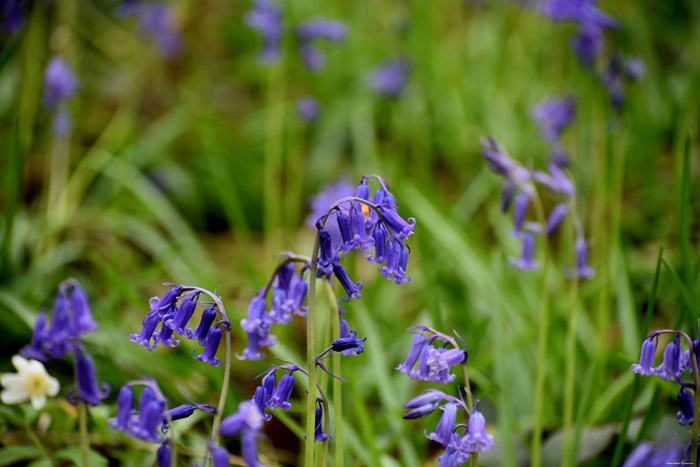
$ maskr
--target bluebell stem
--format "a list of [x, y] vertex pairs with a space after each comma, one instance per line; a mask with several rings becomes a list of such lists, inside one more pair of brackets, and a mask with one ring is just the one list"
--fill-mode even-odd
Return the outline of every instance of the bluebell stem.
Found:
[[30, 358], [41, 361], [46, 361], [47, 357], [44, 355], [43, 350], [47, 344], [46, 341], [47, 336], [46, 323], [46, 312], [43, 308], [39, 313], [39, 314], [35, 323], [33, 331], [31, 343], [20, 351], [20, 355], [26, 358]]
[[485, 430], [485, 420], [483, 415], [479, 411], [474, 410], [469, 418], [468, 433], [463, 437], [462, 442], [463, 449], [468, 452], [481, 452], [490, 450], [494, 447], [493, 436], [486, 433]]
[[321, 18], [308, 20], [302, 23], [297, 29], [297, 35], [299, 42], [299, 50], [302, 61], [311, 71], [319, 71], [325, 67], [325, 57], [315, 44], [314, 41], [320, 38], [336, 43], [343, 41], [347, 32], [346, 26], [341, 22]]
[[683, 461], [682, 464], [700, 465], [700, 444], [697, 445], [696, 448], [698, 452], [695, 457], [694, 461], [691, 462], [692, 457], [692, 440], [686, 447]]
[[[201, 361], [216, 367], [220, 367], [223, 363], [223, 361], [217, 358], [216, 355], [223, 331], [217, 327], [212, 327], [209, 331], [206, 341], [204, 350], [197, 356], [195, 358]], [[192, 352], [192, 356], [194, 356], [195, 349]]]
[[237, 412], [223, 419], [219, 430], [221, 435], [227, 437], [235, 436], [242, 432], [246, 432], [251, 431], [255, 432], [259, 431], [262, 427], [264, 419], [262, 414], [255, 403], [251, 401], [244, 401], [239, 404]]
[[415, 334], [410, 347], [406, 358], [404, 362], [395, 368], [397, 370], [404, 373], [409, 374], [413, 371], [414, 366], [421, 356], [422, 350], [427, 340], [422, 334]]
[[193, 331], [189, 328], [186, 330], [188, 339], [197, 339], [199, 344], [200, 345], [204, 346], [210, 327], [218, 315], [216, 307], [212, 306], [204, 310], [201, 317], [200, 322], [196, 329]]
[[290, 373], [283, 376], [280, 380], [274, 392], [266, 404], [268, 408], [273, 410], [277, 408], [284, 410], [291, 410], [291, 405], [289, 402], [294, 386], [295, 380], [294, 376]]
[[399, 98], [402, 94], [407, 84], [412, 67], [411, 63], [406, 57], [384, 62], [375, 68], [370, 77], [370, 88], [383, 97], [392, 98]]
[[340, 352], [347, 356], [346, 352], [351, 352], [351, 354], [358, 355], [364, 351], [363, 343], [368, 339], [366, 338], [357, 339], [357, 331], [351, 330], [345, 337], [341, 337], [333, 341], [331, 345], [332, 352]]
[[361, 282], [355, 283], [348, 276], [347, 272], [343, 266], [338, 264], [333, 264], [333, 270], [334, 274], [341, 284], [345, 290], [347, 297], [343, 299], [341, 298], [343, 301], [348, 302], [352, 298], [358, 299], [361, 298], [361, 294], [359, 292], [362, 288], [363, 284]]
[[227, 450], [220, 446], [217, 446], [211, 450], [212, 462], [212, 467], [229, 467], [230, 465], [229, 455]]
[[655, 369], [656, 374], [660, 376], [662, 380], [673, 380], [678, 381], [682, 375], [681, 367], [680, 365], [681, 355], [680, 336], [676, 335], [672, 341], [668, 343], [664, 350], [662, 363], [657, 367]]
[[317, 100], [309, 96], [305, 96], [298, 99], [296, 103], [296, 107], [297, 113], [306, 123], [311, 123], [317, 120], [319, 116], [320, 110], [320, 106]]
[[155, 43], [161, 56], [166, 59], [171, 59], [175, 58], [180, 54], [182, 47], [182, 42], [175, 15], [173, 8], [167, 3], [142, 3], [136, 6], [133, 11], [138, 19], [139, 30], [142, 35]]
[[151, 340], [156, 329], [161, 320], [161, 317], [158, 312], [151, 312], [143, 319], [143, 327], [139, 334], [130, 334], [130, 340], [143, 346], [152, 352], [156, 347], [156, 343], [150, 344]]
[[88, 297], [77, 281], [70, 281], [70, 285], [72, 290], [71, 295], [71, 306], [73, 313], [74, 334], [78, 336], [90, 333], [96, 330], [98, 326], [96, 322], [93, 320]]
[[679, 404], [681, 410], [677, 412], [676, 416], [679, 424], [684, 425], [691, 424], [693, 420], [694, 409], [694, 405], [693, 396], [684, 388], [682, 386], [678, 393], [677, 397]]
[[110, 388], [108, 384], [104, 383], [98, 387], [94, 363], [91, 357], [79, 349], [76, 353], [76, 369], [78, 384], [78, 392], [76, 396], [78, 400], [94, 406], [98, 405], [100, 401], [107, 397], [110, 392]]
[[547, 236], [550, 236], [557, 230], [564, 220], [569, 211], [569, 208], [567, 204], [562, 203], [555, 206], [552, 210], [547, 218], [546, 223], [545, 231]]
[[244, 19], [246, 25], [260, 33], [263, 43], [263, 47], [259, 56], [262, 63], [271, 63], [275, 62], [279, 59], [283, 32], [283, 24], [282, 7], [275, 3], [269, 0], [255, 0], [251, 11], [247, 13]]
[[168, 327], [179, 335], [186, 335], [186, 327], [193, 315], [196, 309], [199, 293], [197, 293], [192, 296], [182, 301], [174, 317], [165, 320], [164, 325]]
[[632, 364], [631, 367], [634, 373], [651, 376], [656, 374], [656, 369], [653, 365], [657, 346], [655, 339], [649, 338], [644, 341], [641, 348], [639, 363], [637, 364]]
[[509, 258], [509, 262], [517, 269], [522, 270], [535, 270], [539, 268], [539, 261], [534, 260], [534, 255], [535, 237], [532, 233], [526, 232], [521, 235], [522, 247], [521, 256], [518, 258]]
[[169, 440], [164, 440], [161, 445], [157, 451], [156, 456], [158, 467], [170, 467], [171, 463], [171, 450], [169, 446]]
[[111, 428], [125, 432], [127, 431], [131, 416], [133, 401], [133, 392], [130, 385], [126, 383], [120, 390], [117, 399], [117, 409], [116, 418], [109, 419], [109, 424]]
[[426, 436], [430, 439], [439, 443], [446, 447], [451, 439], [453, 430], [455, 426], [456, 416], [459, 407], [457, 403], [449, 402], [441, 407], [443, 413], [437, 426], [434, 432], [428, 434], [426, 429]]

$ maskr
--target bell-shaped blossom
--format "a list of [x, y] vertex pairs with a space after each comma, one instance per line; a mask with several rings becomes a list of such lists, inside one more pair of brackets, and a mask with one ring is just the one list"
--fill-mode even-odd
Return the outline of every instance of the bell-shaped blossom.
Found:
[[468, 432], [465, 435], [462, 440], [462, 446], [466, 452], [481, 452], [490, 450], [494, 447], [493, 436], [486, 433], [485, 430], [485, 418], [479, 411], [474, 410], [469, 418]]
[[588, 263], [587, 243], [584, 239], [580, 237], [576, 239], [574, 247], [576, 254], [576, 269], [574, 273], [576, 277], [588, 279], [594, 276], [595, 270]]
[[267, 318], [265, 309], [266, 305], [264, 297], [260, 295], [255, 295], [248, 306], [247, 317], [240, 322], [242, 328], [248, 333], [256, 331], [263, 326], [265, 321]]
[[306, 123], [311, 123], [317, 120], [319, 116], [320, 112], [320, 106], [317, 100], [309, 96], [305, 96], [298, 99], [296, 103], [296, 107], [297, 113]]
[[156, 311], [162, 316], [169, 314], [175, 311], [179, 297], [182, 291], [182, 286], [178, 285], [175, 285], [161, 297], [154, 297], [155, 299], [151, 305], [152, 310]]
[[194, 313], [197, 305], [199, 295], [198, 293], [183, 300], [174, 316], [170, 319], [166, 320], [164, 324], [176, 333], [185, 336], [186, 334], [186, 327]]
[[338, 212], [337, 217], [337, 223], [339, 231], [341, 235], [342, 240], [342, 244], [340, 246], [340, 251], [346, 252], [352, 250], [354, 247], [354, 241], [352, 233], [352, 228], [350, 218], [348, 215], [342, 212]]
[[452, 433], [452, 436], [448, 444], [445, 448], [445, 453], [438, 458], [439, 462], [438, 467], [454, 467], [461, 466], [469, 460], [469, 454], [462, 450], [461, 443], [462, 439], [458, 433]]
[[339, 256], [334, 251], [331, 235], [328, 229], [323, 228], [318, 231], [319, 243], [320, 248], [319, 265], [321, 267], [330, 267], [334, 264], [338, 264], [340, 260]]
[[409, 250], [405, 244], [401, 244], [400, 246], [398, 271], [395, 275], [394, 282], [398, 285], [404, 282], [412, 282], [412, 276], [410, 275], [406, 276], [407, 270], [407, 265], [409, 257]]
[[155, 332], [154, 337], [154, 342], [157, 344], [161, 344], [170, 347], [177, 347], [181, 341], [175, 339], [174, 332], [171, 328], [166, 325], [166, 321], [173, 319], [176, 314], [177, 310], [176, 308], [173, 308], [171, 312], [163, 317], [163, 321], [160, 329]]
[[[209, 330], [204, 349], [199, 356], [193, 357], [201, 361], [216, 367], [220, 367], [223, 363], [223, 361], [217, 358], [216, 355], [222, 335], [222, 331], [219, 327], [214, 327]], [[192, 356], [194, 356], [195, 350], [192, 351]]]
[[416, 221], [414, 218], [410, 218], [406, 221], [393, 210], [380, 207], [379, 210], [383, 217], [384, 222], [390, 231], [392, 236], [396, 239], [403, 242], [411, 235], [413, 234]]
[[531, 114], [534, 120], [538, 123], [542, 137], [549, 142], [555, 142], [559, 140], [563, 131], [573, 122], [576, 114], [576, 102], [574, 96], [568, 96], [564, 98], [549, 98], [539, 103], [532, 108]]
[[76, 370], [78, 383], [77, 399], [93, 406], [99, 405], [100, 401], [109, 396], [110, 390], [109, 385], [105, 383], [98, 385], [94, 363], [92, 358], [81, 350], [77, 354]]
[[682, 351], [680, 343], [680, 339], [677, 335], [671, 342], [669, 342], [664, 350], [662, 363], [657, 367], [655, 369], [656, 374], [660, 376], [664, 380], [679, 380], [684, 372], [681, 369], [681, 353]]
[[651, 338], [645, 340], [642, 344], [640, 355], [639, 363], [631, 366], [633, 372], [639, 374], [651, 376], [656, 374], [656, 369], [653, 365], [654, 363], [654, 359], [657, 347], [657, 342]]
[[367, 340], [366, 336], [365, 338], [358, 339], [356, 331], [353, 330], [344, 337], [340, 337], [332, 342], [331, 347], [332, 351], [337, 352], [341, 352], [352, 351], [356, 355], [361, 354], [364, 350], [363, 343]]
[[681, 388], [678, 393], [677, 397], [679, 404], [681, 410], [677, 412], [677, 420], [680, 425], [685, 425], [692, 424], [694, 413], [694, 402], [693, 397], [685, 388]]
[[244, 350], [242, 355], [236, 354], [236, 357], [240, 360], [247, 360], [254, 361], [263, 359], [266, 355], [262, 352], [260, 352], [260, 348], [265, 347], [270, 347], [274, 345], [276, 341], [276, 337], [268, 334], [262, 337], [258, 331], [254, 332], [248, 333], [248, 337], [247, 346]]
[[224, 448], [220, 446], [217, 446], [212, 449], [211, 448], [212, 467], [230, 467], [230, 461], [228, 451]]
[[295, 379], [292, 374], [285, 374], [280, 380], [273, 394], [267, 402], [266, 406], [273, 410], [277, 408], [284, 410], [290, 410], [291, 408], [289, 401], [294, 387]]
[[162, 319], [158, 312], [150, 312], [144, 319], [142, 328], [139, 334], [130, 334], [130, 340], [143, 346], [152, 351], [157, 347], [155, 341], [152, 346], [151, 341], [158, 325]]
[[434, 432], [425, 435], [430, 439], [439, 443], [446, 448], [452, 437], [452, 433], [455, 426], [456, 415], [459, 405], [454, 402], [449, 402], [441, 407], [443, 413], [439, 422]]
[[255, 0], [251, 11], [247, 13], [244, 19], [247, 26], [257, 31], [261, 35], [263, 43], [263, 47], [260, 53], [260, 61], [264, 63], [271, 63], [275, 62], [279, 59], [281, 46], [281, 41], [283, 34], [283, 15], [282, 7], [275, 3], [269, 0]]
[[71, 293], [71, 306], [73, 314], [74, 335], [78, 336], [90, 333], [97, 329], [98, 325], [93, 319], [88, 297], [86, 293], [82, 288], [77, 281], [71, 281], [70, 285], [72, 290]]
[[70, 339], [72, 333], [71, 318], [69, 308], [69, 302], [64, 288], [61, 288], [55, 299], [49, 328], [46, 334], [47, 350], [51, 357], [58, 359], [63, 358], [66, 353], [73, 350], [73, 345]]
[[125, 432], [128, 428], [131, 416], [133, 401], [133, 392], [130, 385], [126, 383], [120, 390], [117, 399], [117, 408], [116, 417], [109, 419], [109, 424], [111, 428]]
[[221, 423], [219, 431], [221, 436], [230, 437], [235, 436], [242, 432], [252, 431], [256, 432], [260, 430], [264, 422], [263, 415], [260, 411], [255, 403], [251, 401], [244, 401], [239, 404], [237, 412], [224, 418]]
[[372, 232], [372, 235], [375, 252], [374, 257], [370, 255], [367, 257], [368, 261], [372, 263], [383, 264], [386, 260], [387, 233], [382, 223], [377, 223], [376, 226]]
[[426, 338], [421, 334], [415, 334], [410, 347], [406, 358], [404, 362], [395, 368], [401, 372], [408, 374], [413, 371], [413, 367], [421, 356], [421, 352], [426, 342]]
[[43, 352], [43, 350], [47, 344], [46, 340], [47, 336], [46, 323], [46, 312], [43, 308], [39, 313], [36, 320], [33, 331], [31, 343], [20, 351], [20, 355], [25, 358], [30, 358], [41, 361], [45, 361], [47, 359]]
[[50, 61], [45, 71], [44, 78], [44, 102], [49, 107], [54, 107], [73, 96], [78, 92], [79, 83], [74, 71], [66, 61], [61, 56], [54, 56]]
[[161, 444], [156, 453], [156, 458], [158, 467], [170, 467], [171, 463], [171, 450], [169, 446], [169, 440], [165, 439]]
[[513, 211], [514, 231], [516, 235], [519, 235], [522, 231], [523, 226], [525, 221], [527, 211], [529, 204], [530, 198], [522, 193], [516, 196], [514, 209]]
[[403, 407], [405, 409], [411, 409], [403, 415], [403, 419], [412, 419], [425, 417], [435, 411], [442, 400], [447, 398], [443, 392], [435, 390], [430, 390], [424, 394], [416, 397], [408, 401]]
[[362, 295], [358, 292], [362, 289], [363, 284], [361, 282], [355, 283], [350, 279], [347, 272], [343, 266], [339, 264], [333, 264], [333, 271], [335, 276], [343, 287], [347, 295], [347, 298], [340, 298], [347, 303], [351, 298], [359, 299]]
[[0, 394], [0, 400], [5, 404], [18, 404], [26, 401], [30, 401], [32, 406], [35, 410], [40, 410], [45, 404], [48, 396], [54, 397], [58, 394], [60, 387], [58, 380], [48, 374], [44, 366], [40, 361], [34, 360], [28, 360], [18, 355], [14, 355], [11, 360], [12, 364], [18, 373], [4, 373], [0, 375], [0, 383], [4, 388]]
[[522, 247], [520, 258], [509, 258], [509, 263], [519, 270], [535, 270], [539, 268], [539, 261], [534, 259], [535, 238], [533, 234], [528, 232], [524, 232], [521, 237]]
[[322, 400], [317, 398], [316, 402], [315, 417], [315, 425], [314, 442], [324, 442], [329, 439], [329, 435], [323, 432], [323, 409], [324, 405]]
[[568, 204], [562, 203], [555, 206], [552, 210], [547, 218], [546, 223], [545, 231], [547, 236], [550, 236], [557, 230], [564, 220], [569, 211]]
[[153, 389], [147, 386], [142, 391], [140, 396], [138, 414], [133, 417], [126, 434], [150, 442], [160, 442], [161, 436], [158, 432], [158, 428], [161, 424], [163, 411], [165, 406], [165, 401], [158, 397]]
[[213, 306], [203, 310], [200, 322], [196, 329], [193, 332], [191, 328], [187, 328], [187, 337], [190, 339], [197, 339], [200, 346], [204, 346], [210, 328], [218, 314], [216, 308]]
[[414, 379], [426, 381], [430, 381], [430, 366], [428, 363], [430, 352], [436, 348], [431, 344], [425, 344], [421, 349], [420, 354], [417, 365], [415, 369], [408, 372], [408, 376], [412, 379]]
[[412, 68], [411, 62], [406, 57], [384, 62], [375, 68], [370, 76], [370, 80], [369, 84], [372, 90], [381, 96], [388, 98], [399, 98], [407, 85]]
[[399, 269], [401, 258], [402, 246], [400, 242], [394, 239], [390, 239], [386, 246], [386, 266], [380, 267], [379, 270], [380, 274], [390, 280], [393, 280], [400, 274]]
[[431, 366], [431, 372], [437, 372], [448, 369], [451, 367], [460, 364], [466, 361], [465, 353], [460, 349], [454, 348], [441, 352], [438, 350], [433, 349], [429, 354], [428, 364]]
[[353, 207], [351, 213], [351, 220], [353, 231], [353, 248], [360, 250], [365, 250], [374, 244], [374, 237], [369, 237], [368, 239], [365, 223], [365, 215], [359, 207]]
[[256, 436], [252, 433], [245, 431], [241, 439], [241, 454], [245, 463], [246, 467], [258, 467], [263, 465], [258, 462], [257, 455], [257, 441]]

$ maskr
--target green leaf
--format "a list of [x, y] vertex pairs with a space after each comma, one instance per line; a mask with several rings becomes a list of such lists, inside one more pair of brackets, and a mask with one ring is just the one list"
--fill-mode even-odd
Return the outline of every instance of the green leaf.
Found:
[[[75, 465], [80, 466], [82, 465], [82, 458], [80, 446], [71, 446], [57, 451], [56, 458], [60, 460], [65, 460], [72, 461]], [[100, 454], [93, 450], [89, 450], [88, 455], [88, 462], [90, 467], [107, 467], [109, 462]]]
[[35, 446], [29, 445], [25, 446], [10, 446], [0, 449], [0, 467], [10, 465], [20, 461], [25, 461], [38, 458], [45, 455], [43, 452]]

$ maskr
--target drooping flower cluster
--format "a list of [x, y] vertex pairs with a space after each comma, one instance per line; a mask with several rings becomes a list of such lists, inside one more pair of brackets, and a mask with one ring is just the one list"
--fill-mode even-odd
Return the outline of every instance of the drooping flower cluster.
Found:
[[[241, 320], [241, 326], [248, 335], [248, 344], [242, 355], [236, 355], [238, 359], [259, 360], [265, 357], [260, 348], [274, 346], [277, 337], [270, 335], [270, 327], [274, 324], [288, 324], [291, 320], [293, 315], [303, 316], [307, 313], [304, 303], [308, 293], [308, 283], [303, 278], [303, 274], [308, 268], [308, 264], [305, 264], [297, 275], [295, 264], [292, 260], [293, 255], [287, 257], [276, 270], [267, 286], [261, 289], [253, 298], [248, 307], [247, 318]], [[267, 294], [271, 296], [268, 304]]]
[[215, 323], [217, 317], [221, 312], [214, 303], [209, 305], [202, 313], [198, 326], [194, 329], [187, 327], [195, 313], [202, 290], [194, 287], [186, 288], [182, 285], [172, 284], [166, 284], [172, 288], [161, 297], [153, 297], [150, 301], [150, 310], [142, 322], [142, 328], [139, 334], [130, 334], [130, 340], [143, 346], [152, 351], [159, 344], [170, 347], [177, 347], [180, 343], [176, 336], [198, 341], [199, 345], [205, 347], [199, 355], [194, 355], [196, 351], [191, 352], [193, 357], [210, 365], [219, 367], [223, 363], [216, 355], [223, 333], [221, 328], [230, 329], [230, 323], [226, 317], [222, 315], [222, 319]]
[[[676, 415], [678, 422], [681, 426], [691, 425], [699, 409], [695, 408], [693, 394], [688, 390], [697, 391], [698, 376], [695, 371], [700, 353], [700, 338], [693, 340], [686, 334], [680, 331], [670, 330], [654, 331], [645, 338], [641, 347], [639, 362], [631, 365], [632, 371], [637, 374], [649, 376], [659, 376], [662, 380], [676, 382], [679, 386], [677, 397], [680, 408]], [[663, 358], [659, 366], [654, 366], [654, 362], [660, 334], [672, 334], [673, 338], [666, 346], [663, 352]], [[687, 372], [693, 379], [693, 383], [682, 380]], [[688, 350], [683, 351], [682, 344], [683, 340], [689, 346]], [[690, 443], [686, 455], [686, 461], [690, 456]]]
[[[436, 428], [430, 434], [425, 429], [425, 436], [429, 439], [441, 444], [446, 451], [439, 457], [440, 467], [454, 467], [462, 465], [468, 461], [471, 453], [487, 451], [494, 447], [493, 436], [486, 433], [484, 415], [475, 408], [471, 410], [460, 394], [459, 398], [451, 396], [442, 391], [431, 389], [424, 394], [411, 399], [402, 408], [409, 410], [403, 415], [404, 419], [425, 418], [440, 408], [442, 414]], [[406, 359], [397, 369], [412, 378], [443, 384], [449, 383], [455, 380], [455, 376], [448, 374], [451, 366], [466, 364], [467, 352], [461, 349], [455, 339], [426, 326], [418, 326], [408, 330], [415, 335]], [[459, 410], [464, 410], [469, 416], [467, 425], [456, 422]], [[436, 350], [432, 343], [437, 341], [444, 342], [444, 347]], [[466, 428], [462, 436], [458, 432], [459, 428]], [[446, 349], [447, 344], [452, 345], [452, 349]], [[472, 400], [471, 394], [466, 395]]]
[[[588, 249], [581, 223], [573, 208], [576, 195], [576, 188], [574, 182], [556, 162], [550, 161], [546, 172], [538, 169], [532, 171], [526, 168], [510, 156], [502, 145], [492, 138], [482, 138], [481, 143], [483, 156], [490, 164], [490, 168], [504, 179], [501, 210], [506, 213], [513, 204], [513, 234], [522, 241], [522, 250], [519, 258], [510, 258], [511, 265], [520, 270], [533, 270], [539, 268], [539, 263], [534, 257], [536, 237], [544, 232], [547, 236], [551, 236], [561, 225], [567, 216], [572, 216], [576, 233], [576, 239], [574, 243], [576, 266], [574, 270], [566, 270], [569, 274], [581, 278], [591, 278], [595, 271], [588, 264]], [[536, 195], [535, 182], [547, 189], [555, 201], [555, 205], [548, 214], [544, 226], [536, 222], [527, 221], [527, 214], [530, 206]]]
[[44, 103], [53, 113], [52, 129], [54, 136], [61, 137], [65, 137], [69, 134], [71, 127], [71, 121], [67, 106], [68, 100], [73, 97], [77, 93], [79, 86], [79, 82], [72, 67], [60, 56], [56, 55], [50, 61], [44, 73]]
[[539, 125], [542, 138], [545, 139], [550, 146], [550, 161], [560, 167], [568, 167], [570, 163], [569, 157], [561, 142], [561, 134], [574, 120], [576, 113], [576, 102], [573, 96], [568, 96], [564, 98], [549, 98], [544, 101], [539, 103], [532, 108], [531, 114], [533, 118]]

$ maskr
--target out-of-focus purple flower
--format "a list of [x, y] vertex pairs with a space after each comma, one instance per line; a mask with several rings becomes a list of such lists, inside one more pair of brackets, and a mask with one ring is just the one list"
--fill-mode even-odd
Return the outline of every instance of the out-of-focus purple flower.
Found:
[[364, 351], [363, 343], [368, 339], [366, 337], [358, 339], [356, 331], [352, 330], [348, 334], [333, 341], [330, 348], [335, 352], [340, 352], [347, 356], [347, 352], [351, 352], [351, 354], [358, 355]]
[[559, 140], [563, 131], [571, 124], [575, 117], [576, 113], [576, 102], [574, 96], [568, 96], [564, 98], [549, 98], [537, 104], [532, 108], [531, 113], [534, 120], [538, 123], [542, 137], [549, 142], [554, 142]]
[[406, 57], [384, 62], [375, 68], [370, 76], [370, 86], [375, 92], [384, 97], [391, 98], [399, 98], [402, 94], [407, 84], [412, 68], [411, 62]]
[[158, 442], [162, 439], [158, 432], [158, 428], [162, 420], [162, 415], [165, 405], [165, 401], [158, 397], [155, 392], [151, 387], [145, 386], [140, 395], [138, 414], [132, 419], [126, 434], [149, 442]]
[[610, 58], [602, 80], [607, 91], [612, 105], [615, 109], [620, 110], [624, 104], [625, 94], [625, 80], [638, 81], [642, 79], [645, 73], [645, 68], [643, 63], [640, 59], [632, 57], [626, 57], [619, 53], [614, 53]]
[[74, 335], [82, 335], [90, 333], [97, 329], [98, 325], [93, 319], [88, 297], [86, 293], [77, 281], [70, 281], [71, 295], [71, 306], [73, 314]]
[[516, 196], [513, 212], [513, 216], [514, 230], [515, 235], [520, 235], [524, 224], [527, 211], [529, 206], [530, 198], [522, 193]]
[[212, 462], [213, 467], [229, 467], [230, 463], [228, 451], [224, 448], [220, 446], [217, 446], [211, 450]]
[[[216, 367], [220, 367], [223, 363], [223, 361], [217, 358], [216, 354], [222, 335], [222, 330], [217, 327], [212, 327], [209, 331], [206, 341], [204, 350], [197, 356], [195, 358], [201, 361]], [[192, 350], [192, 355], [193, 357], [196, 350]]]
[[108, 420], [109, 424], [111, 428], [125, 432], [128, 428], [128, 425], [130, 421], [133, 402], [133, 392], [130, 385], [126, 384], [120, 389], [117, 400], [117, 410], [116, 417]]
[[263, 352], [259, 352], [261, 347], [272, 347], [276, 341], [276, 337], [265, 334], [262, 338], [258, 331], [248, 333], [248, 337], [247, 346], [244, 350], [242, 355], [236, 354], [236, 357], [240, 360], [247, 360], [254, 361], [263, 359], [265, 355]]
[[[665, 466], [671, 464], [678, 464], [683, 454], [681, 447], [673, 444], [669, 445], [653, 445], [647, 441], [638, 445], [636, 449], [632, 452], [625, 462], [621, 467], [648, 467]], [[686, 457], [690, 457], [688, 452]]]
[[247, 332], [252, 332], [256, 331], [263, 326], [266, 319], [266, 314], [265, 309], [266, 305], [265, 300], [260, 294], [256, 294], [251, 301], [248, 307], [247, 314], [247, 318], [242, 319], [240, 323], [242, 328]]
[[567, 177], [567, 176], [557, 164], [549, 163], [547, 172], [536, 170], [533, 173], [533, 179], [537, 182], [543, 185], [554, 193], [570, 197], [575, 197], [576, 191], [573, 181]]
[[478, 411], [474, 410], [469, 418], [468, 433], [462, 438], [462, 447], [467, 452], [481, 452], [490, 450], [494, 447], [493, 436], [486, 433], [485, 430], [485, 417]]
[[251, 401], [244, 401], [239, 404], [238, 411], [222, 420], [219, 432], [222, 436], [229, 437], [235, 436], [242, 432], [256, 432], [260, 430], [263, 424], [263, 415], [260, 411], [255, 403]]
[[49, 107], [54, 108], [60, 103], [72, 97], [77, 93], [79, 84], [75, 73], [68, 63], [61, 56], [54, 56], [50, 61], [46, 69], [44, 76], [44, 102]]
[[319, 71], [325, 67], [325, 57], [315, 44], [314, 41], [320, 38], [336, 43], [342, 42], [345, 38], [347, 33], [347, 27], [342, 22], [320, 18], [307, 20], [300, 25], [297, 29], [297, 36], [299, 40], [299, 50], [301, 58], [305, 65], [312, 71]]
[[251, 433], [245, 432], [241, 439], [241, 453], [245, 463], [246, 463], [246, 467], [258, 467], [262, 465], [258, 463], [257, 456], [257, 441], [255, 435]]
[[642, 344], [639, 362], [638, 364], [632, 364], [631, 368], [634, 373], [651, 376], [656, 374], [656, 370], [654, 366], [654, 359], [657, 347], [656, 341], [652, 338], [644, 340]]
[[576, 255], [576, 262], [577, 264], [576, 271], [572, 271], [572, 274], [579, 278], [589, 279], [593, 277], [596, 271], [588, 263], [587, 244], [584, 238], [578, 237], [575, 242], [574, 247]]
[[169, 467], [171, 464], [171, 450], [169, 446], [169, 440], [165, 439], [161, 444], [161, 445], [158, 449], [156, 454], [157, 462], [158, 467]]
[[544, 0], [539, 3], [539, 10], [545, 15], [556, 21], [572, 21], [582, 24], [598, 25], [598, 27], [611, 29], [617, 27], [617, 22], [610, 16], [597, 8], [597, 0]]
[[244, 19], [246, 25], [255, 30], [261, 35], [263, 43], [262, 49], [260, 53], [260, 61], [264, 63], [275, 63], [279, 58], [281, 41], [283, 33], [283, 11], [281, 6], [269, 0], [255, 0], [251, 11], [247, 13]]
[[683, 426], [685, 425], [692, 424], [693, 419], [694, 415], [694, 403], [693, 396], [684, 388], [682, 386], [677, 395], [678, 402], [681, 410], [677, 412], [677, 419], [679, 424]]
[[596, 58], [602, 50], [604, 37], [604, 30], [596, 25], [592, 25], [582, 24], [576, 34], [571, 40], [571, 47], [574, 51], [583, 65], [587, 68], [592, 68]]
[[456, 415], [459, 405], [453, 402], [449, 402], [441, 407], [443, 411], [441, 418], [434, 432], [425, 435], [430, 439], [439, 443], [446, 448], [452, 437], [452, 433], [455, 425]]
[[140, 33], [145, 37], [154, 41], [162, 57], [166, 59], [171, 59], [175, 58], [180, 54], [182, 47], [182, 42], [175, 14], [173, 7], [166, 3], [152, 2], [135, 5], [132, 10], [138, 19]]
[[679, 381], [683, 373], [680, 363], [682, 350], [680, 343], [680, 337], [678, 335], [670, 342], [669, 342], [664, 350], [662, 363], [657, 367], [655, 369], [656, 374], [660, 376], [664, 380], [670, 380]]
[[298, 99], [296, 103], [296, 107], [298, 115], [305, 121], [308, 123], [311, 123], [317, 120], [320, 112], [320, 106], [317, 100], [309, 96], [305, 96]]
[[554, 207], [547, 218], [545, 231], [547, 236], [551, 236], [559, 227], [562, 223], [566, 216], [569, 210], [568, 204], [561, 203]]
[[3, 31], [9, 34], [14, 34], [22, 27], [24, 20], [24, 13], [26, 2], [23, 0], [5, 0], [0, 6], [0, 18], [2, 19], [3, 27]]
[[[323, 186], [317, 195], [312, 197], [310, 202], [311, 212], [306, 220], [306, 224], [312, 229], [316, 229], [316, 222], [324, 215], [334, 202], [346, 197], [352, 196], [355, 188], [347, 179], [341, 178], [330, 184]], [[342, 240], [340, 232], [337, 225], [337, 212], [335, 210], [328, 215], [325, 226], [331, 238], [332, 251], [336, 251], [339, 247]]]
[[65, 103], [60, 103], [54, 111], [51, 130], [54, 137], [61, 138], [65, 138], [69, 135], [72, 128], [72, 120]]
[[54, 303], [50, 325], [46, 335], [47, 352], [52, 358], [62, 359], [66, 352], [73, 350], [73, 344], [70, 340], [72, 328], [69, 307], [69, 301], [64, 287], [60, 287]]
[[20, 351], [21, 356], [29, 359], [30, 358], [41, 361], [46, 361], [47, 359], [43, 352], [43, 350], [47, 343], [46, 342], [46, 312], [43, 308], [39, 313], [34, 326], [31, 343]]
[[509, 258], [509, 262], [517, 269], [522, 270], [535, 270], [539, 268], [539, 261], [534, 260], [535, 237], [532, 233], [526, 232], [521, 235], [522, 247], [520, 258]]
[[76, 396], [78, 400], [89, 404], [93, 406], [99, 405], [100, 401], [107, 397], [110, 392], [110, 386], [106, 383], [102, 383], [102, 385], [98, 386], [94, 363], [91, 357], [82, 351], [78, 351], [76, 357], [76, 370], [78, 382], [78, 387]]
[[151, 340], [156, 329], [161, 319], [160, 315], [156, 312], [150, 312], [144, 319], [142, 329], [139, 334], [130, 334], [130, 340], [143, 346], [152, 351], [157, 347], [155, 342], [151, 345]]

